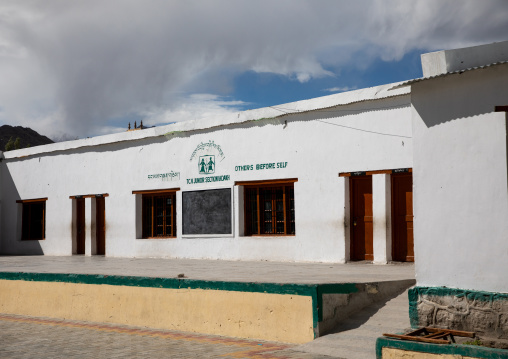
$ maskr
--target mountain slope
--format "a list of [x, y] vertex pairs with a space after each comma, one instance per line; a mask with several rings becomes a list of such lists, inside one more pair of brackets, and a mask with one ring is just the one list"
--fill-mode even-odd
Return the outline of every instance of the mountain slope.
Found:
[[14, 141], [18, 136], [20, 139], [20, 148], [24, 148], [29, 145], [32, 147], [47, 144], [55, 142], [45, 136], [41, 135], [32, 129], [19, 126], [14, 127], [9, 125], [0, 126], [0, 151], [5, 151], [5, 146], [11, 137]]

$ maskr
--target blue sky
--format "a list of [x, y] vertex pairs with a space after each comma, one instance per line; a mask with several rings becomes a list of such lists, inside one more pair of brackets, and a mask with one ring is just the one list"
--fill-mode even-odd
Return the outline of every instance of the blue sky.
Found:
[[312, 0], [245, 1], [241, 0], [181, 1], [161, 0], [136, 1], [132, 0], [32, 1], [0, 0], [0, 123], [29, 127], [56, 140], [80, 138], [124, 131], [128, 122], [143, 121], [145, 125], [161, 126], [168, 123], [213, 117], [248, 109], [269, 106], [421, 77], [420, 53], [508, 40], [508, 8], [506, 0]]
[[286, 76], [267, 73], [258, 73], [251, 71], [243, 73], [235, 78], [234, 85], [234, 93], [230, 96], [250, 103], [244, 105], [242, 109], [247, 109], [270, 106], [343, 92], [422, 77], [422, 72], [420, 60], [421, 51], [412, 51], [397, 61], [384, 61], [376, 58], [368, 68], [358, 68], [353, 64], [342, 67], [340, 73], [335, 76], [329, 76], [312, 80], [302, 83]]

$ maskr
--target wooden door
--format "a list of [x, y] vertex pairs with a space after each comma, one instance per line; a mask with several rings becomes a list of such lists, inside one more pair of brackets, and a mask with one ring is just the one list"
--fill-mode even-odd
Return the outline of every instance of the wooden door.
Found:
[[77, 242], [76, 250], [76, 254], [85, 254], [85, 198], [77, 198], [76, 201], [76, 224], [77, 234], [76, 238]]
[[359, 176], [357, 177], [350, 177], [351, 223], [351, 260], [373, 260], [373, 223], [372, 200], [372, 176]]
[[412, 183], [412, 173], [404, 173], [402, 174], [393, 174], [391, 178], [392, 186], [392, 257], [393, 261], [401, 261], [414, 262], [413, 221], [413, 206]]
[[96, 200], [96, 254], [101, 255], [105, 255], [105, 236], [106, 232], [105, 223], [105, 201], [104, 197], [97, 197]]

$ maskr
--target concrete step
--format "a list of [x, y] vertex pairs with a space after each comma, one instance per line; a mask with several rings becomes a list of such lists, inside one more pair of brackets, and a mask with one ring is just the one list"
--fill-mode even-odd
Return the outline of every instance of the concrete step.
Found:
[[330, 334], [321, 337], [311, 342], [299, 346], [294, 349], [304, 352], [329, 356], [347, 359], [375, 359], [375, 345], [376, 339], [384, 333], [394, 333], [402, 331], [410, 326], [408, 311], [408, 290], [394, 298], [383, 303], [376, 303], [354, 314], [345, 320]]

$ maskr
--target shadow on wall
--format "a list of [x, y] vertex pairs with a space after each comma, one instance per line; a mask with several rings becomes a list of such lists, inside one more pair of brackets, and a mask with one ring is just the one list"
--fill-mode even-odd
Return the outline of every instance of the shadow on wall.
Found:
[[38, 240], [21, 240], [22, 203], [16, 203], [16, 201], [21, 199], [8, 168], [5, 162], [3, 161], [1, 174], [2, 178], [2, 190], [1, 213], [1, 227], [2, 229], [0, 241], [0, 254], [5, 255], [40, 255], [44, 254], [43, 250]]
[[494, 112], [495, 106], [506, 105], [508, 93], [506, 85], [508, 81], [508, 66], [500, 65], [482, 69], [425, 81], [412, 86], [412, 105], [428, 128], [458, 119], [471, 117]]

